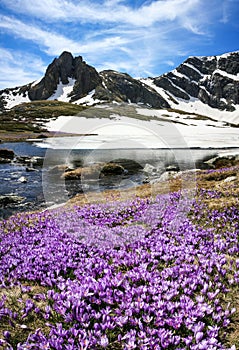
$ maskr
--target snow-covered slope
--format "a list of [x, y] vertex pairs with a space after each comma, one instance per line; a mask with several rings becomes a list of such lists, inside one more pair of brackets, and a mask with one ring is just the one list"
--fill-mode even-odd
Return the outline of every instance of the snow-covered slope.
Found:
[[156, 78], [144, 79], [140, 80], [166, 99], [172, 109], [177, 110], [179, 115], [183, 115], [180, 111], [184, 113], [197, 114], [199, 118], [209, 117], [219, 121], [224, 121], [230, 124], [239, 124], [239, 51], [216, 56], [194, 57], [190, 57], [177, 68], [168, 73]]
[[[182, 119], [201, 119], [205, 119], [205, 121], [207, 117], [209, 122], [211, 118], [216, 121], [226, 122], [226, 123], [235, 125], [239, 125], [239, 105], [235, 105], [235, 111], [227, 111], [213, 108], [208, 105], [204, 103], [199, 99], [191, 96], [189, 100], [180, 99], [171, 93], [159, 87], [154, 84], [154, 79], [149, 78], [147, 79], [141, 79], [142, 82], [149, 86], [163, 96], [169, 103], [172, 110], [167, 111], [168, 116], [176, 117]], [[155, 116], [155, 110], [149, 113]]]

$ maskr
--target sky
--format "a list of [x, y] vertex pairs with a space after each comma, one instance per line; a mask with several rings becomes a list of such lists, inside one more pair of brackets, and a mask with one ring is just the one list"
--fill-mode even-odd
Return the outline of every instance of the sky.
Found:
[[0, 0], [0, 89], [18, 86], [32, 82], [43, 76], [48, 65], [64, 51], [69, 51], [75, 56], [82, 56], [84, 60], [98, 70], [111, 69], [127, 73], [134, 77], [141, 77], [158, 76], [173, 69], [190, 56], [212, 56], [239, 50], [239, 0], [92, 0]]

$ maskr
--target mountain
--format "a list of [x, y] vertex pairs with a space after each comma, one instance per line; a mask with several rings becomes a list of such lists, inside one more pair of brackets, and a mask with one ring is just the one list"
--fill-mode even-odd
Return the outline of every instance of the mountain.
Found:
[[138, 104], [157, 109], [166, 109], [170, 111], [178, 111], [178, 113], [188, 113], [211, 117], [217, 120], [225, 120], [233, 124], [239, 124], [239, 51], [217, 56], [190, 57], [178, 67], [170, 72], [157, 77], [142, 79], [134, 79], [130, 75], [110, 70], [99, 72], [93, 67], [85, 63], [81, 56], [74, 58], [70, 52], [64, 52], [49, 65], [43, 78], [40, 80], [23, 86], [0, 91], [0, 110], [8, 109], [21, 103], [40, 100], [57, 100], [82, 105], [93, 105], [112, 102], [122, 102]]

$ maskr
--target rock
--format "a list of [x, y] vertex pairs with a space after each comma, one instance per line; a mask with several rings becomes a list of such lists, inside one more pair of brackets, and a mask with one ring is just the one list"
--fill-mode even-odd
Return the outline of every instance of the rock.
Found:
[[206, 161], [205, 163], [206, 163], [212, 167], [217, 169], [220, 168], [229, 167], [234, 166], [239, 164], [239, 155], [228, 155], [222, 156], [224, 155], [220, 155], [218, 156], [213, 158]]
[[26, 167], [26, 172], [33, 172], [38, 170], [32, 167]]
[[59, 165], [57, 165], [50, 169], [48, 172], [50, 175], [55, 175], [59, 176], [63, 174], [65, 172], [73, 171], [73, 169], [69, 168], [67, 165], [63, 164]]
[[159, 181], [167, 181], [175, 177], [176, 176], [178, 176], [178, 172], [174, 171], [167, 171], [165, 172], [160, 176]]
[[25, 164], [26, 163], [30, 163], [31, 161], [31, 157], [27, 156], [16, 156], [15, 161], [19, 163]]
[[125, 172], [130, 175], [138, 173], [138, 171], [142, 170], [143, 169], [142, 165], [135, 161], [131, 159], [119, 158], [120, 159], [115, 159], [112, 161], [108, 163], [111, 163], [118, 164], [123, 167]]
[[1, 158], [0, 156], [0, 164], [12, 163], [10, 162], [13, 160], [6, 158]]
[[118, 175], [122, 175], [124, 173], [124, 169], [121, 165], [113, 163], [106, 163], [101, 170], [101, 175], [103, 174], [105, 176]]
[[44, 158], [43, 157], [35, 156], [31, 158], [30, 161], [33, 165], [38, 166], [42, 166], [44, 162]]
[[28, 183], [26, 182], [28, 181], [26, 177], [22, 176], [18, 179], [18, 182], [24, 183]]
[[86, 167], [82, 167], [72, 170], [64, 172], [60, 177], [66, 180], [77, 180], [82, 178], [80, 177], [94, 177], [98, 178], [100, 177], [100, 173], [102, 166], [100, 165], [91, 165], [93, 166]]
[[235, 176], [230, 176], [226, 178], [222, 181], [226, 183], [235, 181], [236, 179], [237, 181], [237, 177]]
[[153, 176], [158, 176], [162, 174], [164, 169], [164, 167], [163, 163], [159, 163], [155, 166], [151, 165], [152, 164], [147, 163], [144, 168], [143, 171], [145, 173], [150, 177]]
[[16, 162], [23, 164], [29, 164], [31, 169], [34, 166], [42, 166], [44, 162], [44, 158], [43, 157], [35, 156], [32, 157], [28, 156], [17, 156], [16, 158]]
[[4, 207], [9, 205], [14, 204], [21, 203], [24, 199], [24, 197], [19, 196], [15, 195], [11, 195], [11, 194], [9, 195], [1, 195], [0, 198], [0, 206]]
[[15, 156], [14, 151], [7, 149], [0, 149], [0, 158], [6, 159], [10, 159], [13, 160]]
[[157, 169], [152, 165], [148, 163], [144, 166], [143, 171], [143, 172], [151, 175], [157, 172]]

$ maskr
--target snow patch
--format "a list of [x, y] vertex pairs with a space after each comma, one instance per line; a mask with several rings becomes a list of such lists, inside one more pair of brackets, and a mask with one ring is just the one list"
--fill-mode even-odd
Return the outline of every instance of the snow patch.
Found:
[[68, 78], [69, 82], [68, 84], [64, 84], [60, 81], [58, 85], [57, 84], [57, 88], [52, 96], [47, 99], [49, 100], [56, 100], [64, 102], [69, 102], [70, 100], [69, 94], [72, 92], [74, 85], [76, 80], [72, 78]]
[[102, 103], [104, 102], [98, 99], [94, 99], [93, 96], [95, 93], [95, 89], [93, 90], [86, 96], [76, 101], [74, 101], [74, 104], [79, 104], [84, 105], [91, 106], [97, 103]]
[[230, 74], [225, 71], [218, 69], [217, 69], [212, 73], [214, 74], [218, 74], [222, 76], [226, 77], [232, 80], [239, 81], [239, 73], [237, 73], [237, 75]]
[[25, 97], [23, 94], [19, 94], [19, 89], [15, 90], [11, 91], [10, 89], [8, 93], [3, 93], [2, 96], [4, 99], [6, 103], [6, 109], [10, 109], [19, 104], [27, 102], [31, 102], [31, 101], [28, 96], [28, 94], [27, 93]]

